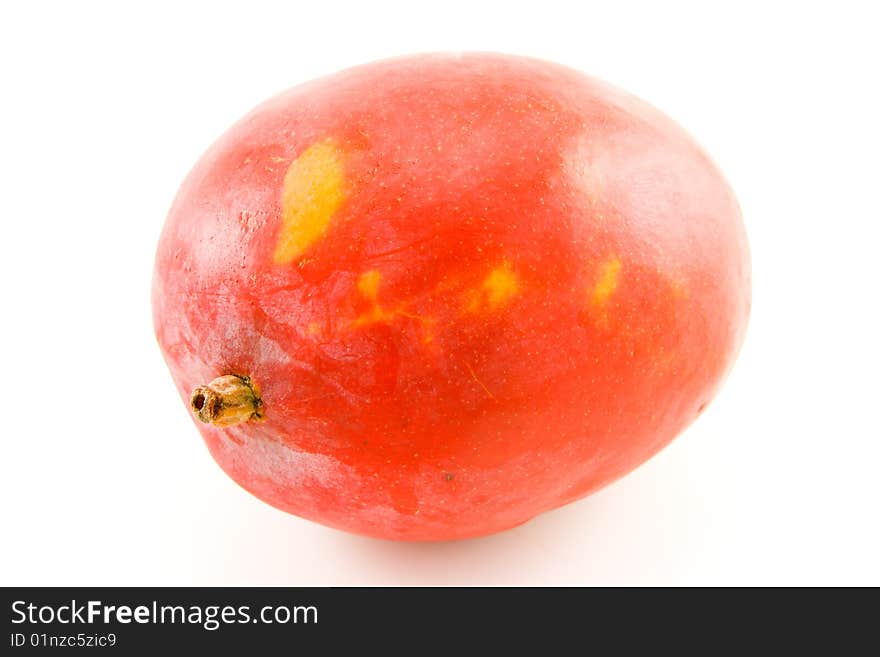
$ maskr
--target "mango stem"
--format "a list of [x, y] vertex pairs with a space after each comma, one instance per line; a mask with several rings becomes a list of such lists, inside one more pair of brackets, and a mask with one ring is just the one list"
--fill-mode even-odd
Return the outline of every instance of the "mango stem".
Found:
[[206, 385], [198, 386], [193, 390], [190, 401], [192, 412], [200, 421], [220, 427], [227, 427], [254, 420], [258, 421], [264, 419], [263, 404], [256, 387], [249, 377], [233, 374], [217, 377]]

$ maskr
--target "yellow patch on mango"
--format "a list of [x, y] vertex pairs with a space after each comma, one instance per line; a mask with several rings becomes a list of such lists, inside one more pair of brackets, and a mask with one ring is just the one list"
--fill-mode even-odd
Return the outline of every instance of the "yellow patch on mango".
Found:
[[370, 302], [370, 309], [358, 316], [352, 324], [356, 327], [361, 327], [381, 322], [391, 322], [398, 318], [405, 318], [419, 322], [423, 329], [423, 343], [428, 344], [433, 340], [433, 328], [436, 322], [433, 317], [424, 317], [407, 311], [402, 304], [390, 310], [383, 308], [378, 299], [378, 294], [382, 278], [381, 272], [377, 270], [370, 270], [360, 275], [357, 282], [357, 288], [363, 298]]
[[468, 311], [474, 312], [482, 308], [493, 310], [497, 309], [505, 305], [519, 293], [520, 287], [519, 280], [508, 261], [504, 261], [501, 265], [492, 270], [485, 278], [479, 288], [469, 293]]
[[594, 306], [604, 306], [617, 288], [619, 281], [619, 276], [622, 266], [621, 261], [616, 257], [612, 257], [606, 261], [601, 265], [597, 279], [592, 289], [590, 298], [591, 302]]
[[378, 293], [379, 286], [381, 282], [381, 273], [377, 270], [371, 270], [364, 273], [358, 278], [358, 289], [364, 297], [372, 301], [376, 301]]
[[290, 164], [284, 178], [282, 190], [282, 223], [274, 254], [274, 263], [279, 264], [289, 264], [301, 256], [315, 242], [323, 236], [345, 197], [343, 164], [340, 151], [332, 140], [328, 139], [312, 145]]
[[378, 302], [378, 293], [381, 281], [381, 273], [377, 270], [370, 270], [360, 275], [357, 284], [357, 288], [364, 298], [371, 302], [371, 306], [370, 310], [358, 316], [355, 322], [355, 326], [362, 326], [391, 319], [395, 313], [386, 313]]

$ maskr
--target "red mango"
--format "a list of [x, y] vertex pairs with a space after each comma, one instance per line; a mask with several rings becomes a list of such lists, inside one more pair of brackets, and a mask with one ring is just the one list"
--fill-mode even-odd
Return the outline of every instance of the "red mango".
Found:
[[185, 180], [173, 204], [158, 246], [153, 287], [154, 330], [173, 377], [214, 459], [238, 484], [279, 509], [344, 530], [397, 540], [443, 540], [501, 531], [603, 487], [647, 460], [693, 421], [715, 394], [742, 343], [750, 304], [750, 269], [747, 242], [736, 198], [712, 162], [682, 129], [650, 105], [601, 81], [556, 64], [502, 55], [424, 55], [369, 64], [299, 86], [255, 108], [212, 145]]

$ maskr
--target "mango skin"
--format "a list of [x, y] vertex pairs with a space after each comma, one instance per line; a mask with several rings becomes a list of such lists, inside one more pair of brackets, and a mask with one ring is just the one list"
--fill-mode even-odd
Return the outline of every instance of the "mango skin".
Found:
[[634, 469], [677, 436], [710, 402], [741, 347], [750, 305], [750, 262], [738, 203], [716, 167], [682, 129], [648, 104], [596, 79], [552, 63], [502, 55], [420, 55], [374, 63], [301, 85], [258, 106], [212, 145], [185, 180], [173, 204], [158, 246], [153, 285], [153, 312], [157, 339], [184, 402], [194, 387], [229, 372], [252, 377], [264, 402], [265, 420], [224, 428], [197, 424], [214, 460], [241, 486], [279, 509], [347, 531], [398, 540], [447, 540], [495, 533], [595, 491]]

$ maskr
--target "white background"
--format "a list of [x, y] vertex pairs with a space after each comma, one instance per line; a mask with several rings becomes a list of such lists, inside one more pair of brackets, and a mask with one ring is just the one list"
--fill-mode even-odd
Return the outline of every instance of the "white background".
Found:
[[[479, 584], [880, 584], [880, 389], [878, 385], [880, 185], [877, 24], [871, 3], [537, 2], [286, 2], [272, 3], [56, 3], [3, 3], [0, 13], [0, 274], [3, 296], [0, 349], [2, 408], [0, 585], [264, 584], [322, 585]], [[628, 477], [593, 496], [498, 536], [447, 544], [398, 544], [349, 535], [278, 512], [242, 491], [215, 466], [180, 402], [153, 338], [149, 295], [154, 249], [168, 206], [185, 174], [208, 144], [253, 105], [293, 84], [371, 59], [428, 50], [495, 50], [555, 60], [597, 75], [647, 99], [684, 125], [717, 160], [741, 200], [753, 251], [754, 303], [749, 333], [738, 364], [712, 407], [670, 447]]]

